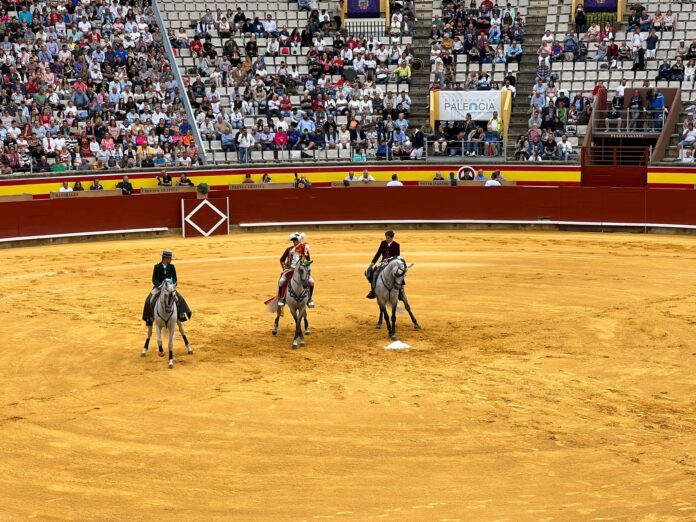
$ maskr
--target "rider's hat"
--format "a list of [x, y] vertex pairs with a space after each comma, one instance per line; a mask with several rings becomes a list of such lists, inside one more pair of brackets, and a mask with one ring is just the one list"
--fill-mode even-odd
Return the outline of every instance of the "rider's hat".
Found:
[[288, 238], [289, 241], [295, 241], [293, 240], [302, 241], [304, 238], [304, 234], [300, 232], [293, 232]]
[[161, 255], [162, 258], [167, 258], [171, 259], [174, 257], [173, 252], [168, 250], [164, 250]]

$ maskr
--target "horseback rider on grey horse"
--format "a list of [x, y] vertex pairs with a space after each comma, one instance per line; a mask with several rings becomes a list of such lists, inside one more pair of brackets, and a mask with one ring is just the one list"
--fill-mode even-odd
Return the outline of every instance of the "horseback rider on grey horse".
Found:
[[[162, 285], [165, 280], [169, 279], [173, 284], [177, 284], [177, 275], [175, 267], [171, 262], [174, 256], [171, 251], [166, 250], [162, 252], [161, 262], [154, 265], [152, 277], [153, 288], [146, 299], [143, 310], [143, 314], [142, 318], [145, 322], [147, 326], [152, 326], [154, 319], [154, 311], [153, 307], [158, 297]], [[191, 318], [192, 312], [185, 300], [177, 291], [176, 295], [178, 312], [178, 321], [184, 322]]]
[[[286, 284], [292, 277], [294, 271], [301, 260], [305, 258], [308, 262], [312, 261], [310, 256], [308, 243], [306, 242], [304, 233], [298, 232], [294, 232], [287, 238], [293, 244], [286, 249], [280, 259], [280, 263], [283, 271], [278, 283], [278, 301], [277, 306], [281, 307], [285, 306], [285, 297], [284, 293]], [[309, 299], [307, 305], [308, 309], [315, 306], [313, 299], [314, 285], [314, 281], [310, 274], [309, 281]]]
[[[381, 242], [378, 250], [374, 256], [367, 270], [366, 275], [371, 285], [371, 289], [367, 296], [368, 299], [376, 299], [375, 288], [376, 281], [380, 272], [386, 265], [389, 259], [391, 258], [400, 256], [400, 245], [394, 239], [395, 233], [391, 230], [387, 230], [385, 233], [385, 239]], [[380, 264], [375, 269], [375, 265], [381, 258]]]

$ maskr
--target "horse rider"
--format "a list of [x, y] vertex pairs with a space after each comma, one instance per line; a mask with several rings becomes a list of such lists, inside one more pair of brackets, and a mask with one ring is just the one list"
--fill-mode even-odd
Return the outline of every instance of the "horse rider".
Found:
[[[376, 280], [379, 272], [390, 258], [400, 256], [400, 245], [394, 239], [395, 233], [391, 230], [387, 230], [385, 233], [385, 240], [381, 241], [380, 245], [369, 266], [366, 275], [371, 284], [371, 289], [366, 297], [369, 299], [376, 299], [375, 288]], [[380, 258], [381, 256], [381, 265], [375, 270], [375, 265]]]
[[[177, 276], [176, 269], [172, 261], [174, 254], [170, 251], [166, 250], [161, 253], [161, 262], [154, 265], [152, 277], [152, 281], [153, 287], [145, 302], [143, 314], [143, 319], [148, 326], [153, 325], [154, 315], [154, 304], [159, 296], [160, 289], [165, 280], [169, 280], [173, 284], [177, 284]], [[177, 291], [176, 295], [177, 299], [178, 314], [179, 316], [178, 320], [183, 322], [191, 318], [192, 313], [188, 305], [182, 296]]]
[[[278, 307], [285, 306], [285, 299], [283, 295], [283, 290], [286, 284], [292, 277], [294, 270], [303, 259], [311, 261], [309, 250], [309, 246], [305, 239], [304, 233], [295, 232], [289, 236], [288, 240], [292, 242], [292, 246], [286, 248], [280, 259], [281, 267], [283, 271], [278, 283]], [[309, 284], [309, 300], [307, 305], [310, 309], [314, 307], [313, 295], [314, 289], [314, 281], [310, 273]]]

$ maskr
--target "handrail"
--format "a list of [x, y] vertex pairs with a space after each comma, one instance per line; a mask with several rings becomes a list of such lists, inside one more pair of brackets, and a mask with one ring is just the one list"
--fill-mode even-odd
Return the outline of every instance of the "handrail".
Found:
[[160, 8], [158, 0], [152, 0], [152, 5], [158, 27], [162, 36], [163, 45], [171, 66], [173, 74], [179, 90], [179, 96], [184, 106], [191, 129], [198, 148], [198, 154], [204, 166], [208, 163], [207, 154], [191, 105], [178, 64], [178, 62], [173, 50]]

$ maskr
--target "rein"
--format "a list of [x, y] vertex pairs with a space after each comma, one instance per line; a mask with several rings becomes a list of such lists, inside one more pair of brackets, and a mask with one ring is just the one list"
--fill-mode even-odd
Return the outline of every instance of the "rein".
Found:
[[402, 273], [399, 275], [394, 274], [394, 281], [392, 286], [390, 287], [387, 282], [385, 277], [385, 273], [390, 263], [380, 272], [380, 278], [385, 288], [390, 292], [394, 290], [394, 289], [401, 290], [404, 285], [403, 280], [401, 284], [396, 283], [396, 277], [405, 277], [407, 269], [405, 265], [405, 261], [403, 259], [396, 260], [402, 264], [403, 271], [397, 269], [397, 271]]
[[[159, 316], [160, 320], [161, 318], [166, 325], [169, 322], [174, 312], [174, 292], [168, 293], [169, 305], [165, 304], [161, 304], [164, 297], [164, 293], [163, 290], [158, 299], [157, 305], [155, 308], [155, 314]], [[164, 309], [164, 312], [170, 314], [165, 318], [160, 312], [160, 307]]]
[[[307, 297], [308, 293], [309, 275], [308, 270], [306, 279], [301, 277], [300, 278], [300, 284], [303, 290], [299, 295], [293, 290], [293, 286], [294, 274], [288, 286], [288, 293], [297, 301], [303, 301]], [[295, 270], [299, 273], [299, 267]]]

